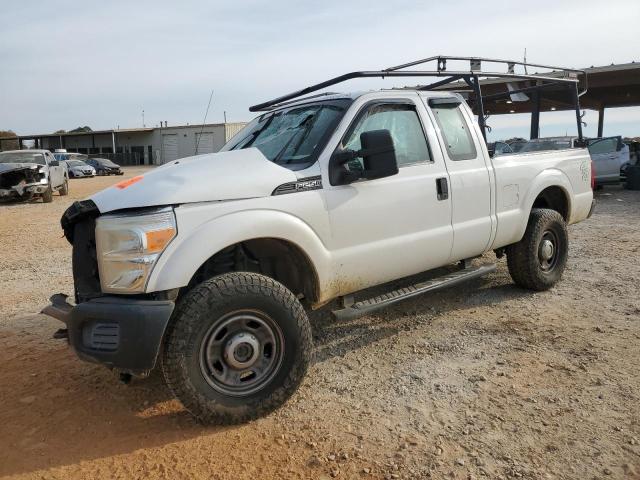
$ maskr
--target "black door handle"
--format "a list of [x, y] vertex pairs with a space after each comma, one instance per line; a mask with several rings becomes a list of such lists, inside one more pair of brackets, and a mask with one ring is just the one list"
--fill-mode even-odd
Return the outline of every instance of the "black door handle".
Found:
[[437, 199], [439, 200], [443, 200], [448, 199], [449, 195], [448, 184], [446, 176], [441, 178], [437, 178], [436, 180], [437, 194]]

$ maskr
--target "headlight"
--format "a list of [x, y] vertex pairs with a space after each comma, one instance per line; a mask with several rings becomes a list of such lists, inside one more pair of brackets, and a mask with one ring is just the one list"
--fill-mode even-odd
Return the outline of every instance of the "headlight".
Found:
[[176, 219], [172, 208], [168, 208], [141, 215], [109, 215], [98, 217], [96, 224], [96, 250], [102, 291], [113, 293], [140, 293], [144, 292], [148, 278], [158, 258], [177, 233]]

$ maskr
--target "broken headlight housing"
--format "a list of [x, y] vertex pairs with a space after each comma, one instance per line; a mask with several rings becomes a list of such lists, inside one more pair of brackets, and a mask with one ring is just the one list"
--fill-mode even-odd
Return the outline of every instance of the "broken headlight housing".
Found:
[[96, 252], [100, 276], [101, 289], [105, 293], [120, 293], [124, 294], [143, 293], [152, 270], [161, 254], [177, 234], [177, 226], [173, 209], [169, 207], [144, 213], [100, 216], [96, 221]]

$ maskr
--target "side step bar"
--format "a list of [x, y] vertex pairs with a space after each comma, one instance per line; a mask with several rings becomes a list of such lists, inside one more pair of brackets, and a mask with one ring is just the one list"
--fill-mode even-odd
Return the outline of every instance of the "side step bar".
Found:
[[338, 310], [332, 311], [333, 316], [338, 320], [351, 320], [396, 303], [406, 299], [420, 295], [429, 292], [446, 288], [481, 276], [494, 271], [496, 268], [496, 264], [486, 264], [481, 266], [465, 268], [434, 279], [429, 280], [390, 292], [368, 299], [357, 302]]

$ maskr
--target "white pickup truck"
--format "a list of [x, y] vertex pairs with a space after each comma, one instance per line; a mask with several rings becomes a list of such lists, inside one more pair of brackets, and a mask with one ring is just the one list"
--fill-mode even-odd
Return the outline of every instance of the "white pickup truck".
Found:
[[44, 203], [49, 203], [53, 201], [53, 192], [58, 191], [61, 196], [68, 195], [68, 185], [69, 181], [67, 169], [47, 150], [31, 149], [27, 150], [16, 150], [0, 152], [0, 199], [15, 199], [26, 200], [41, 197]]
[[[128, 179], [70, 207], [61, 220], [66, 236], [73, 245], [75, 306], [59, 293], [43, 312], [65, 321], [68, 330], [61, 331], [82, 359], [102, 363], [125, 374], [145, 375], [160, 362], [168, 385], [185, 407], [203, 422], [230, 423], [255, 418], [280, 406], [298, 388], [313, 354], [312, 336], [306, 309], [316, 309], [338, 298], [337, 319], [355, 317], [404, 299], [492, 272], [496, 265], [471, 265], [470, 260], [490, 251], [506, 255], [510, 274], [518, 285], [533, 290], [547, 290], [561, 278], [568, 256], [567, 225], [587, 219], [593, 208], [591, 161], [586, 148], [490, 158], [480, 129], [468, 104], [456, 93], [404, 89], [315, 96], [275, 104], [245, 127], [218, 153], [179, 159], [141, 176]], [[367, 288], [451, 264], [446, 275], [357, 302], [352, 295]]]

